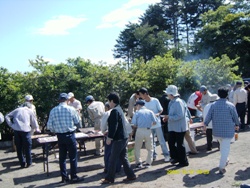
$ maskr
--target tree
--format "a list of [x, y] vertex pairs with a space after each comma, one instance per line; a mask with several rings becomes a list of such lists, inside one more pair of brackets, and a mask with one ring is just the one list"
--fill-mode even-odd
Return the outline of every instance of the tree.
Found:
[[250, 56], [249, 50], [250, 46], [250, 23], [249, 14], [242, 12], [236, 11], [235, 7], [231, 5], [219, 7], [217, 11], [210, 11], [204, 14], [202, 18], [203, 26], [202, 30], [197, 34], [196, 43], [196, 54], [200, 53], [204, 50], [208, 50], [208, 56], [217, 57], [226, 54], [232, 59], [239, 57], [237, 64], [239, 67], [238, 74], [245, 76], [250, 76], [250, 64], [249, 66]]
[[118, 58], [125, 59], [125, 60], [127, 63], [128, 68], [129, 68], [131, 63], [134, 62], [135, 58], [135, 50], [138, 45], [138, 42], [134, 34], [137, 27], [139, 27], [139, 25], [137, 24], [128, 23], [130, 24], [126, 25], [126, 29], [125, 29], [122, 31], [121, 32], [117, 40], [116, 39], [117, 44], [113, 47], [115, 47], [113, 56], [115, 57], [113, 58]]

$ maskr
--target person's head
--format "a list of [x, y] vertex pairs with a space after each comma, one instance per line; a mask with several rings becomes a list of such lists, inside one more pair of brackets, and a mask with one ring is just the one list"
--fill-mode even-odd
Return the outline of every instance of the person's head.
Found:
[[71, 102], [75, 101], [74, 100], [74, 93], [70, 92], [68, 94], [68, 100]]
[[207, 87], [204, 85], [203, 84], [200, 88], [200, 91], [204, 96], [207, 92]]
[[250, 84], [248, 84], [245, 88], [245, 90], [250, 91]]
[[250, 83], [248, 81], [244, 81], [244, 85], [245, 87]]
[[61, 93], [59, 96], [58, 102], [59, 100], [60, 104], [62, 102], [66, 102], [68, 99], [68, 94], [66, 93]]
[[136, 102], [134, 106], [136, 106], [137, 111], [138, 110], [145, 105], [145, 102], [141, 100], [140, 100], [136, 101]]
[[110, 108], [114, 108], [116, 105], [120, 104], [120, 99], [119, 94], [115, 92], [111, 92], [107, 97], [110, 107]]
[[26, 95], [25, 97], [25, 101], [28, 102], [32, 103], [34, 99], [32, 95]]
[[28, 101], [26, 101], [23, 105], [23, 107], [27, 107], [31, 109], [32, 108], [32, 104]]
[[177, 86], [173, 85], [170, 85], [166, 88], [165, 93], [169, 96], [167, 97], [171, 100], [176, 97], [180, 96], [179, 92], [178, 94], [178, 90]]
[[219, 99], [219, 96], [216, 94], [212, 94], [210, 97], [210, 102], [213, 102]]
[[236, 88], [241, 88], [242, 86], [242, 81], [237, 81], [236, 84]]
[[141, 98], [140, 97], [139, 91], [138, 89], [135, 93], [136, 100], [137, 99]]
[[95, 100], [93, 96], [92, 95], [88, 95], [85, 99], [86, 104], [89, 105]]
[[218, 96], [221, 98], [226, 98], [228, 95], [228, 91], [229, 91], [227, 87], [223, 86], [219, 88], [218, 91]]
[[232, 88], [231, 84], [227, 84], [226, 86], [230, 91]]
[[148, 90], [146, 88], [142, 87], [142, 88], [138, 90], [140, 98], [145, 99], [149, 96]]
[[106, 102], [105, 105], [105, 111], [106, 111], [110, 110], [110, 107], [109, 102]]

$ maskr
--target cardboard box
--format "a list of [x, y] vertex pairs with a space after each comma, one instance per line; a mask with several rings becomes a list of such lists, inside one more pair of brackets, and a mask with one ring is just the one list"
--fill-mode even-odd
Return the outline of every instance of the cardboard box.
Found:
[[129, 162], [131, 162], [135, 161], [134, 151], [134, 147], [135, 143], [133, 142], [128, 142], [128, 146], [127, 144], [128, 150], [128, 158]]

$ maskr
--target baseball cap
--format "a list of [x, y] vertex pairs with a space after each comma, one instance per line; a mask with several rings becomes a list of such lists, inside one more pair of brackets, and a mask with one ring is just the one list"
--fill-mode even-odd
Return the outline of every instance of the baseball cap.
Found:
[[72, 99], [70, 98], [74, 97], [74, 93], [70, 92], [68, 94], [68, 99]]
[[207, 87], [204, 85], [203, 84], [200, 88], [200, 92], [203, 92], [207, 90]]
[[34, 100], [32, 95], [26, 95], [25, 98], [26, 101]]
[[93, 101], [94, 99], [95, 98], [91, 95], [90, 95], [86, 97], [85, 100], [86, 104], [88, 101]]
[[141, 100], [140, 100], [136, 101], [136, 102], [134, 106], [140, 105], [143, 106], [145, 105], [145, 102]]
[[68, 94], [66, 93], [61, 93], [59, 96], [59, 100], [67, 100], [68, 98]]

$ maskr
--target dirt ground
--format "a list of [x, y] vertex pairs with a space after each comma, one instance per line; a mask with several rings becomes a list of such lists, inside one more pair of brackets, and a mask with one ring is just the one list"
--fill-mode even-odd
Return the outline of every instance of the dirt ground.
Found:
[[[122, 181], [125, 177], [123, 170], [118, 174], [114, 184], [105, 185], [101, 185], [100, 181], [105, 175], [103, 172], [103, 157], [93, 157], [94, 142], [86, 142], [87, 154], [85, 156], [83, 151], [79, 151], [78, 176], [83, 177], [84, 175], [85, 179], [83, 182], [76, 184], [70, 184], [60, 183], [61, 178], [60, 177], [58, 160], [52, 152], [49, 156], [49, 177], [43, 169], [42, 147], [38, 146], [32, 150], [33, 156], [33, 160], [36, 164], [33, 167], [22, 169], [19, 166], [15, 151], [13, 153], [10, 148], [0, 150], [0, 159], [1, 163], [0, 168], [0, 187], [2, 188], [9, 187], [7, 188], [18, 187], [27, 188], [78, 187], [99, 187], [122, 188], [155, 187], [159, 188], [186, 187], [222, 188], [239, 187], [243, 183], [250, 183], [250, 159], [249, 155], [250, 147], [250, 129], [248, 129], [244, 132], [239, 133], [239, 139], [231, 144], [230, 159], [226, 174], [222, 175], [218, 174], [218, 167], [220, 155], [216, 142], [214, 143], [214, 147], [212, 151], [206, 151], [206, 139], [205, 135], [196, 135], [196, 144], [199, 154], [188, 156], [190, 166], [178, 169], [169, 163], [165, 163], [162, 155], [160, 146], [157, 146], [158, 156], [157, 160], [153, 162], [152, 167], [147, 169], [143, 169], [135, 172], [138, 178], [134, 181], [130, 183], [123, 183]], [[145, 159], [146, 150], [142, 148], [142, 159]], [[135, 166], [134, 161], [130, 165]], [[67, 167], [69, 168], [69, 163], [67, 163]]]

